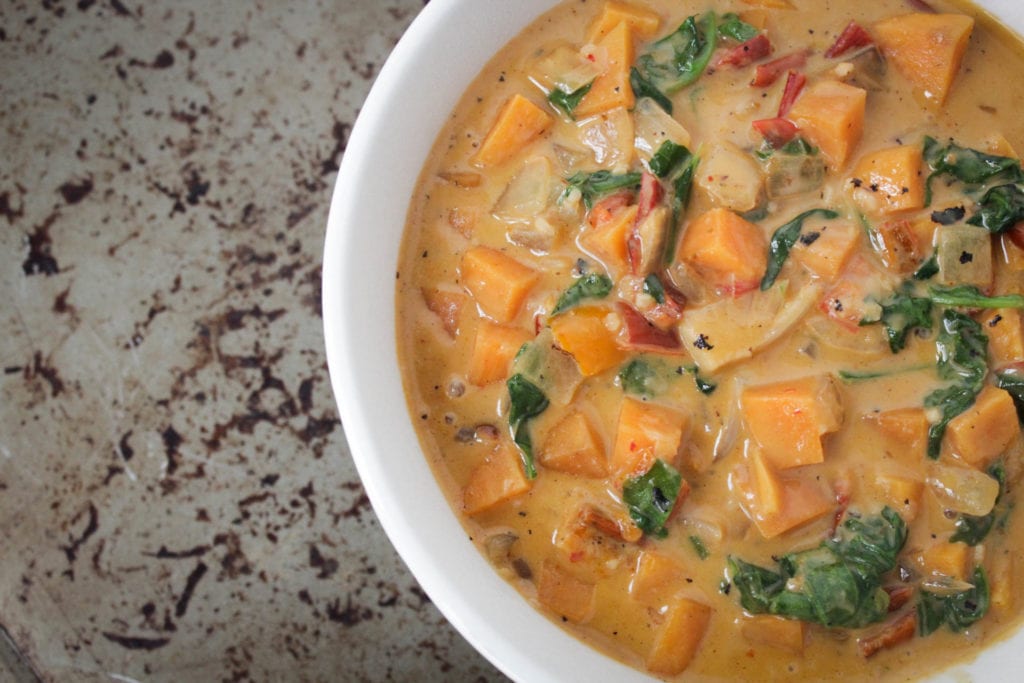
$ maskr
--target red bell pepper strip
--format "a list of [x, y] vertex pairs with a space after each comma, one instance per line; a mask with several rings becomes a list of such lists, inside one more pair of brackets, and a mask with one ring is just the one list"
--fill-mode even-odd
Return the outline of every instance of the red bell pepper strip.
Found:
[[679, 349], [681, 345], [675, 328], [663, 329], [657, 327], [645, 318], [641, 313], [631, 306], [622, 302], [617, 302], [617, 308], [624, 324], [625, 334], [624, 344], [627, 348], [635, 350], [672, 350]]
[[851, 21], [841, 33], [833, 44], [823, 55], [827, 58], [836, 58], [850, 51], [851, 50], [872, 45], [874, 41], [864, 28], [855, 21]]
[[754, 121], [752, 125], [768, 142], [774, 148], [780, 148], [793, 139], [797, 134], [799, 130], [796, 125], [784, 118], [780, 117], [769, 119], [763, 119]]
[[806, 83], [806, 77], [803, 73], [790, 70], [788, 74], [787, 79], [780, 102], [778, 113], [779, 118], [786, 116]]
[[771, 53], [771, 43], [765, 34], [759, 34], [753, 38], [729, 50], [717, 60], [717, 65], [722, 66], [728, 65], [738, 67], [742, 67], [767, 56]]
[[754, 87], [766, 87], [772, 84], [788, 70], [799, 69], [805, 66], [808, 54], [805, 50], [791, 53], [757, 66], [755, 76], [750, 85]]

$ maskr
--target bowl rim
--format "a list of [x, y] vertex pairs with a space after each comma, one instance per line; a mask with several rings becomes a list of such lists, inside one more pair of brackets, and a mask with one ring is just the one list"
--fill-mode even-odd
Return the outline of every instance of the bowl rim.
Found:
[[[323, 254], [322, 301], [325, 347], [332, 388], [349, 448], [366, 493], [386, 534], [420, 585], [446, 618], [484, 656], [511, 679], [542, 683], [578, 679], [589, 675], [630, 683], [657, 680], [587, 645], [545, 617], [496, 572], [470, 540], [438, 484], [416, 436], [398, 368], [394, 302], [399, 247], [411, 195], [424, 161], [453, 105], [494, 52], [542, 12], [558, 4], [557, 0], [433, 0], [420, 12], [384, 64], [353, 127], [331, 197]], [[1009, 670], [1020, 663], [1019, 647], [1024, 641], [1024, 630], [980, 652], [979, 658], [941, 671], [933, 680], [960, 681], [966, 669], [971, 674]], [[1024, 32], [1024, 8], [1014, 0], [984, 0], [975, 4], [1005, 19], [1018, 34]], [[446, 74], [440, 83], [419, 76], [422, 72]], [[415, 108], [393, 106], [410, 99], [421, 104]], [[483, 56], [480, 60], [457, 58], [464, 53]], [[381, 418], [396, 412], [399, 419]], [[458, 52], [443, 47], [458, 44]]]

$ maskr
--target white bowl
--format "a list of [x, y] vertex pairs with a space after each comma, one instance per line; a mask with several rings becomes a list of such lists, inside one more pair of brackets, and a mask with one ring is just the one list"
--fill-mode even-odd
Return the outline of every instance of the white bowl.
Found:
[[[333, 193], [326, 236], [323, 273], [323, 314], [327, 355], [333, 387], [348, 442], [363, 483], [384, 530], [426, 593], [461, 634], [498, 668], [515, 680], [536, 683], [578, 680], [651, 681], [648, 677], [581, 643], [540, 614], [492, 569], [468, 538], [436, 482], [413, 430], [398, 369], [395, 336], [395, 273], [409, 199], [425, 159], [454, 104], [496, 50], [543, 12], [556, 4], [556, 0], [433, 0], [415, 20], [384, 66], [353, 129]], [[965, 671], [976, 680], [998, 680], [1024, 663], [1023, 632], [985, 651], [976, 661], [941, 674], [936, 681], [963, 681]], [[1024, 35], [1024, 7], [1019, 0], [985, 0], [978, 3]]]

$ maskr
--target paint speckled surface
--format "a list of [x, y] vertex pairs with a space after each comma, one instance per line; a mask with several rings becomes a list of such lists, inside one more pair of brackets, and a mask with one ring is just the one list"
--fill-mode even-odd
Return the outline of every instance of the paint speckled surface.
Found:
[[[502, 681], [502, 677], [455, 633], [410, 576], [380, 530], [352, 464], [331, 395], [321, 335], [320, 286], [323, 235], [331, 189], [351, 126], [376, 72], [424, 0], [303, 0], [296, 3], [104, 0], [9, 1], [0, 6], [0, 468], [0, 622], [37, 676], [44, 680]], [[19, 664], [9, 662], [0, 680], [33, 678]]]

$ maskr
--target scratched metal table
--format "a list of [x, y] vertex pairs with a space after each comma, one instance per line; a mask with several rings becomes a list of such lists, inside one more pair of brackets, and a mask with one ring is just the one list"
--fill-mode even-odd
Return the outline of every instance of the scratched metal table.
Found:
[[347, 681], [498, 680], [502, 677], [454, 633], [402, 565], [378, 525], [352, 465], [330, 391], [321, 334], [320, 285], [323, 233], [332, 183], [355, 115], [381, 63], [422, 5], [422, 0], [311, 0], [261, 3], [194, 0], [5, 0], [0, 6], [0, 583], [0, 680], [108, 681], [299, 680]]

